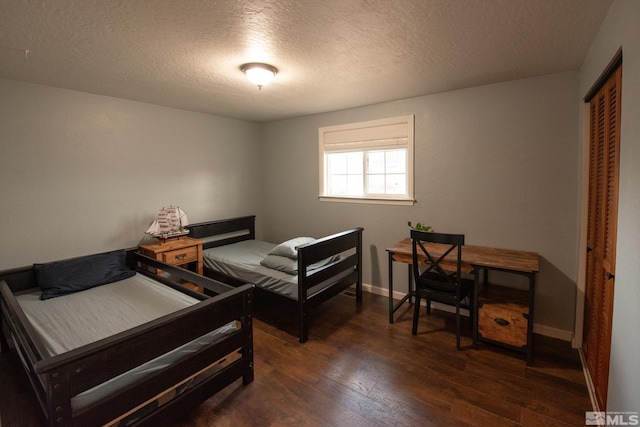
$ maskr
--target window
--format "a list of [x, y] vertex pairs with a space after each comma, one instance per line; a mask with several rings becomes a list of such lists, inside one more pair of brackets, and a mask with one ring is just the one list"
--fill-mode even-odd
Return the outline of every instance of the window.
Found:
[[343, 125], [319, 128], [320, 188], [320, 199], [330, 201], [347, 201], [369, 203], [404, 204], [414, 204], [413, 181], [414, 115]]

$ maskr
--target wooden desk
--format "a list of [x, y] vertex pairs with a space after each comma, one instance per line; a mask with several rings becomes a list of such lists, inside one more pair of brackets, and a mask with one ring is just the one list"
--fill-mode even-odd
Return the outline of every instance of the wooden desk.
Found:
[[[527, 357], [527, 363], [531, 364], [533, 345], [533, 317], [534, 309], [535, 277], [539, 269], [539, 258], [537, 253], [531, 252], [468, 245], [464, 245], [462, 249], [462, 272], [473, 273], [475, 282], [474, 293], [474, 306], [471, 312], [474, 326], [473, 333], [473, 343], [476, 348], [478, 340], [505, 346], [526, 353]], [[488, 285], [488, 275], [490, 270], [500, 271], [527, 276], [529, 282], [527, 312], [521, 314], [526, 321], [526, 343], [522, 345], [509, 339], [502, 341], [482, 335], [483, 328], [478, 322], [481, 283], [480, 279], [481, 271], [483, 275], [483, 284]], [[413, 297], [412, 247], [410, 238], [405, 238], [386, 249], [388, 253], [389, 273], [389, 322], [393, 324], [393, 315], [402, 304]], [[399, 262], [408, 264], [409, 285], [407, 294], [403, 296], [398, 303], [394, 304], [393, 293], [393, 262]], [[427, 249], [438, 257], [442, 252], [443, 245], [435, 244], [426, 244]], [[483, 307], [489, 308], [493, 303], [488, 300], [483, 302]], [[454, 254], [451, 254], [451, 265], [454, 266], [456, 262]], [[421, 255], [420, 259], [427, 259]], [[501, 305], [505, 301], [500, 301]]]

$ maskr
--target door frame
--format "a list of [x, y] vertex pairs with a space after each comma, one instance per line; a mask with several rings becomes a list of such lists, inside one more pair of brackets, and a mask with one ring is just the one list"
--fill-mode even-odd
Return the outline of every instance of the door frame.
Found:
[[572, 341], [572, 348], [582, 349], [584, 320], [586, 285], [586, 264], [588, 217], [589, 181], [590, 115], [590, 107], [588, 103], [581, 101], [582, 106], [581, 111], [581, 177], [580, 200], [580, 219], [579, 234], [577, 287], [575, 307], [575, 317]]
[[587, 246], [589, 198], [590, 148], [590, 118], [590, 100], [603, 86], [622, 63], [622, 48], [619, 48], [609, 63], [581, 101], [581, 178], [579, 224], [578, 269], [574, 330], [572, 340], [572, 348], [578, 348], [588, 389], [594, 411], [605, 410], [599, 407], [595, 393], [595, 389], [587, 370], [587, 363], [582, 348], [584, 336], [584, 323], [586, 288]]
[[583, 339], [585, 294], [586, 290], [586, 260], [588, 217], [589, 181], [590, 131], [590, 106], [586, 99], [590, 99], [609, 78], [622, 62], [622, 48], [619, 48], [609, 63], [581, 101], [581, 177], [580, 200], [578, 260], [578, 270], [574, 329], [572, 343], [572, 348], [581, 348]]

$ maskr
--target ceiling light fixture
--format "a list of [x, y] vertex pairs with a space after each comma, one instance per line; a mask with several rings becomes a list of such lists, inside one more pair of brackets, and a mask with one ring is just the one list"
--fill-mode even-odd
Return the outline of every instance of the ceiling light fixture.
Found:
[[240, 66], [241, 71], [245, 73], [248, 79], [257, 86], [261, 91], [261, 87], [271, 82], [278, 70], [274, 67], [270, 65], [262, 63], [247, 63]]

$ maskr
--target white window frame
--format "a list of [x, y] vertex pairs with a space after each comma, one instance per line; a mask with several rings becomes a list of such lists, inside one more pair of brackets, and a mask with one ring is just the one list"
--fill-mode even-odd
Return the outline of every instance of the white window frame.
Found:
[[[414, 115], [402, 116], [342, 125], [323, 127], [319, 128], [319, 201], [404, 205], [411, 205], [415, 204], [414, 193]], [[406, 195], [353, 196], [341, 196], [328, 194], [328, 173], [326, 160], [328, 153], [343, 152], [363, 152], [399, 148], [406, 148]]]

